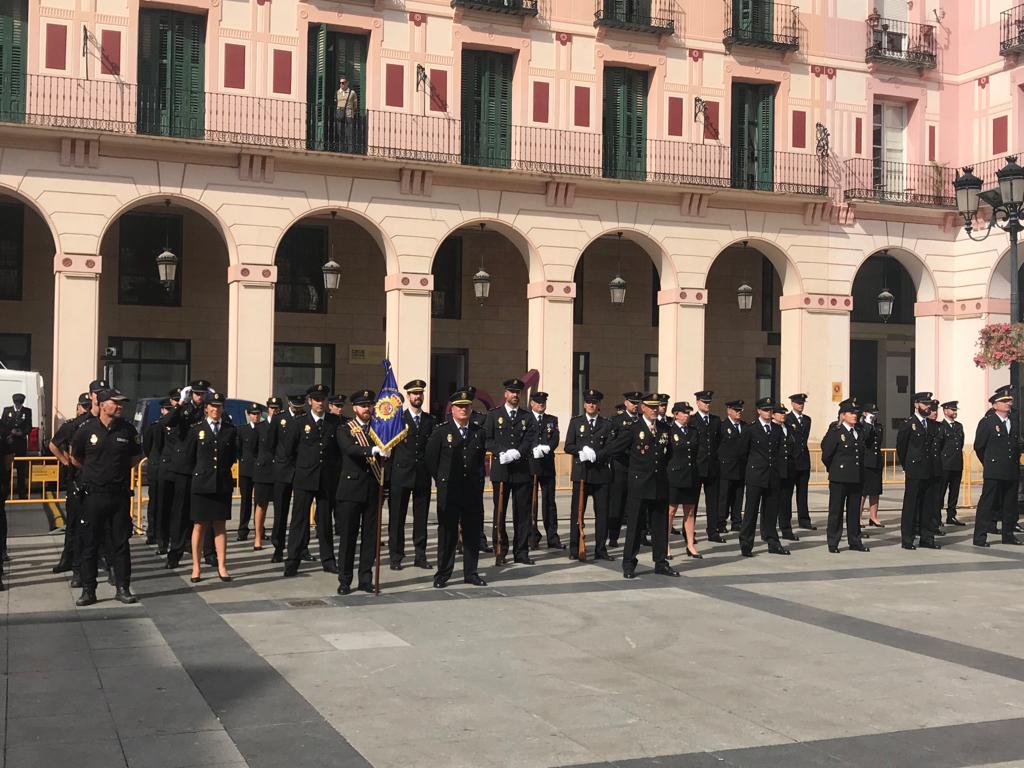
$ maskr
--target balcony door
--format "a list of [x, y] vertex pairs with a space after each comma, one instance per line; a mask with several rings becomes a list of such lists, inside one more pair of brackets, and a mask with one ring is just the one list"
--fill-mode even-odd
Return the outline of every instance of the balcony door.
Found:
[[513, 55], [481, 50], [463, 50], [461, 78], [461, 147], [462, 163], [466, 165], [501, 168], [508, 168], [511, 164], [511, 106], [514, 62]]
[[768, 41], [772, 39], [773, 33], [773, 0], [733, 0], [733, 25], [735, 30], [734, 35], [741, 39], [747, 40]]
[[[336, 151], [354, 154], [364, 154], [366, 150], [366, 66], [368, 38], [362, 35], [330, 31], [325, 23], [310, 27], [308, 36], [307, 119], [308, 123], [307, 144], [310, 149]], [[349, 90], [341, 92], [340, 85], [342, 78], [347, 79]]]
[[751, 84], [733, 82], [732, 89], [731, 138], [732, 142], [732, 186], [739, 188], [770, 191], [773, 187], [774, 141], [774, 108], [775, 84]]
[[872, 187], [885, 197], [901, 196], [906, 192], [904, 175], [905, 165], [906, 106], [902, 104], [881, 102], [873, 105], [872, 162]]
[[615, 67], [605, 67], [604, 74], [603, 139], [604, 144], [603, 175], [608, 178], [646, 180], [646, 124], [648, 75], [646, 71]]
[[24, 120], [25, 106], [27, 33], [27, 7], [26, 0], [0, 0], [0, 122], [20, 122]]
[[154, 9], [142, 9], [139, 15], [138, 97], [137, 118], [139, 133], [187, 138], [202, 138], [204, 134], [205, 96], [205, 52], [206, 20], [204, 16]]

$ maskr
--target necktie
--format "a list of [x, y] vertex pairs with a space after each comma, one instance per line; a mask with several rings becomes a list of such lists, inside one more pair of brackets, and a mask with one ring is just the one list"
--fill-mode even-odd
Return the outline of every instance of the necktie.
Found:
[[589, 421], [589, 425], [591, 429], [595, 428], [596, 422], [595, 420], [591, 418], [591, 419], [587, 420]]
[[215, 436], [219, 433], [219, 422], [216, 421], [212, 423], [212, 429]]
[[1007, 419], [1003, 421], [1007, 434], [1011, 433], [1010, 432], [1010, 423], [1008, 419]]
[[765, 424], [764, 426], [764, 430], [766, 434], [770, 434], [771, 428], [769, 424]]
[[465, 427], [460, 427], [459, 430], [461, 438], [464, 439], [466, 438], [467, 430]]
[[741, 433], [741, 425], [740, 423], [736, 423], [736, 429], [738, 434]]
[[420, 417], [418, 414], [413, 417], [414, 419], [414, 423], [417, 429], [419, 428], [420, 424]]

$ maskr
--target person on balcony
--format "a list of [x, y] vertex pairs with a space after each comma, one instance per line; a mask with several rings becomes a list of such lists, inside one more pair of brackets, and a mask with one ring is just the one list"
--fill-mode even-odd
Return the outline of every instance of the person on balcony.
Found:
[[336, 92], [335, 115], [338, 146], [337, 150], [341, 152], [354, 152], [356, 147], [356, 128], [359, 115], [359, 95], [350, 88], [348, 78], [343, 75], [339, 81], [339, 86]]

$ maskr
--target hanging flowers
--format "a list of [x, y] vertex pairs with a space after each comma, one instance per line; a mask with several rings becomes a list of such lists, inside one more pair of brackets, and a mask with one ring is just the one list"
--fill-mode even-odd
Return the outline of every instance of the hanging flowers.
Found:
[[1016, 362], [1024, 361], [1024, 324], [997, 323], [984, 326], [980, 331], [977, 346], [977, 352], [974, 356], [973, 360], [976, 366], [983, 368], [1000, 369]]

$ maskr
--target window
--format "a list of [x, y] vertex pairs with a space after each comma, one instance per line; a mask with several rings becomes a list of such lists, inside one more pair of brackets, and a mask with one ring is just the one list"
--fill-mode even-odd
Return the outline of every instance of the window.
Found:
[[906, 119], [906, 112], [904, 104], [882, 103], [874, 103], [873, 110], [872, 152], [872, 181], [875, 189], [901, 195], [905, 192], [904, 175], [904, 139]]
[[23, 370], [28, 371], [32, 370], [31, 361], [31, 334], [0, 333], [0, 362], [5, 367], [12, 370]]
[[0, 300], [21, 300], [22, 294], [23, 252], [23, 230], [24, 208], [20, 205], [0, 205]]
[[432, 317], [439, 319], [452, 319], [457, 320], [461, 318], [462, 268], [462, 239], [458, 237], [449, 237], [441, 245], [435, 257], [432, 272], [434, 279], [434, 288], [432, 296]]
[[310, 386], [316, 384], [324, 384], [334, 390], [335, 368], [335, 346], [331, 344], [301, 343], [274, 343], [274, 354], [273, 391], [283, 397], [296, 393], [303, 392]]
[[575, 325], [579, 325], [583, 324], [583, 298], [584, 276], [584, 259], [581, 257], [577, 263], [574, 273], [574, 281], [576, 292], [575, 298], [573, 304], [573, 321]]
[[778, 299], [775, 288], [775, 268], [767, 257], [762, 256], [762, 281], [761, 292], [762, 296], [761, 309], [762, 316], [761, 321], [762, 331], [770, 333], [775, 332], [774, 322]]
[[189, 340], [127, 337], [109, 337], [108, 346], [117, 350], [117, 356], [108, 363], [107, 373], [111, 384], [119, 389], [133, 401], [145, 397], [164, 397], [170, 386], [185, 386], [190, 379], [190, 344]]
[[574, 414], [578, 414], [583, 413], [583, 393], [590, 388], [590, 352], [577, 352], [574, 356], [575, 368], [573, 378], [573, 394]]
[[139, 16], [137, 131], [144, 134], [192, 138], [204, 137], [205, 109], [205, 68], [206, 20], [204, 16], [156, 9], [141, 9]]
[[658, 354], [645, 354], [643, 379], [645, 392], [656, 392], [658, 388]]
[[464, 165], [507, 168], [511, 162], [511, 96], [514, 62], [513, 55], [480, 50], [462, 50], [462, 161]]
[[28, 15], [26, 0], [10, 0], [0, 4], [0, 74], [0, 121], [19, 122], [24, 121], [25, 105]]
[[756, 398], [759, 399], [767, 397], [777, 400], [776, 389], [776, 358], [756, 358], [755, 368], [756, 388]]
[[648, 72], [616, 67], [606, 67], [604, 73], [603, 134], [604, 138], [603, 175], [608, 178], [646, 180], [646, 119]]
[[311, 226], [293, 226], [285, 235], [279, 247], [276, 259], [278, 278], [275, 288], [275, 312], [327, 313], [327, 294], [325, 288], [322, 268], [327, 261], [327, 228]]
[[[183, 270], [185, 259], [183, 251], [183, 221], [180, 215], [170, 214], [129, 213], [121, 216], [119, 228], [119, 247], [118, 300], [121, 305], [165, 306], [176, 307], [181, 305], [181, 291]], [[160, 282], [156, 261], [157, 256], [167, 248], [177, 255], [178, 261], [175, 281], [169, 285]]]
[[769, 191], [773, 190], [774, 139], [774, 108], [775, 84], [750, 84], [734, 82], [732, 86], [732, 186], [737, 188]]

